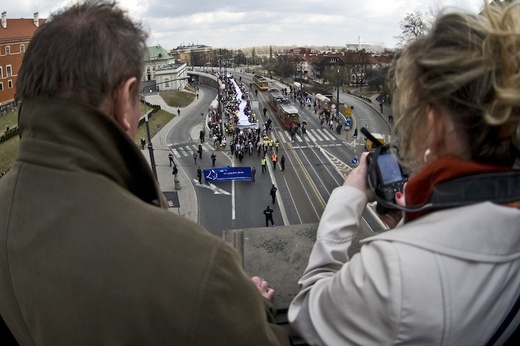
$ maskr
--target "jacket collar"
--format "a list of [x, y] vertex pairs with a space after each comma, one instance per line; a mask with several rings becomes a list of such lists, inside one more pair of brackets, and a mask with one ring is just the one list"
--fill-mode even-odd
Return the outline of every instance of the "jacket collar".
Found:
[[163, 205], [164, 199], [148, 164], [136, 145], [113, 119], [94, 108], [77, 100], [60, 98], [24, 101], [20, 107], [19, 114], [20, 135], [21, 139], [19, 152], [17, 160], [69, 171], [84, 171], [102, 175], [119, 185], [147, 203]]
[[[407, 206], [417, 206], [422, 205], [430, 200], [433, 192], [438, 184], [454, 179], [465, 176], [484, 173], [495, 172], [503, 172], [510, 171], [512, 167], [502, 166], [498, 166], [463, 160], [453, 155], [449, 154], [439, 158], [428, 165], [410, 179], [406, 185], [405, 193], [406, 203]], [[404, 221], [409, 222], [421, 216], [433, 211], [434, 209], [417, 212], [406, 212]]]

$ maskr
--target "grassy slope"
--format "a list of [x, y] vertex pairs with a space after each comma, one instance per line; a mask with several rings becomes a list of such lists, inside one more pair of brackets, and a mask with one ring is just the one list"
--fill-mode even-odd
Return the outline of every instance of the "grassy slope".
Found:
[[[18, 151], [19, 143], [19, 137], [15, 137], [5, 142], [0, 144], [0, 174], [8, 170], [14, 162]], [[195, 94], [187, 92], [179, 92], [175, 92], [165, 93], [161, 95], [167, 104], [173, 107], [184, 107], [190, 104], [195, 99]], [[160, 110], [150, 118], [149, 126], [151, 137], [153, 137], [162, 127], [176, 116], [163, 110]], [[0, 131], [4, 130], [5, 123], [9, 124], [10, 127], [14, 127], [18, 122], [18, 115], [17, 111], [0, 116], [0, 124], [2, 127]], [[141, 137], [147, 138], [146, 127], [143, 125], [139, 127], [135, 143], [140, 146], [139, 141]], [[142, 109], [144, 114], [145, 109], [143, 104]]]

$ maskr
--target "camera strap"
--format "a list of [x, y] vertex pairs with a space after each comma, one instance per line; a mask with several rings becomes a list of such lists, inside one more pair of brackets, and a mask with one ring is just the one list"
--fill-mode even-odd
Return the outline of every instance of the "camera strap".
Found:
[[488, 201], [498, 204], [512, 204], [518, 208], [520, 204], [520, 170], [512, 170], [514, 171], [485, 173], [475, 174], [453, 179], [436, 185], [433, 190], [430, 199], [421, 205], [401, 206], [385, 200], [376, 194], [376, 199], [378, 203], [389, 209], [400, 210], [409, 213], [422, 213], [428, 211], [458, 207]]
[[515, 171], [484, 173], [457, 178], [437, 185], [434, 189], [429, 203], [432, 209], [441, 209], [462, 206], [486, 201], [490, 201], [499, 204], [505, 204], [520, 201], [520, 171]]

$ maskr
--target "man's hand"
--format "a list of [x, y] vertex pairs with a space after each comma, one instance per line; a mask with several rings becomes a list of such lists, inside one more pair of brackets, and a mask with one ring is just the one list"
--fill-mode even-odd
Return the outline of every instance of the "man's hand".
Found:
[[259, 277], [255, 276], [251, 278], [251, 279], [255, 285], [259, 290], [261, 295], [270, 301], [274, 298], [275, 294], [275, 290], [271, 288], [269, 282], [266, 281]]

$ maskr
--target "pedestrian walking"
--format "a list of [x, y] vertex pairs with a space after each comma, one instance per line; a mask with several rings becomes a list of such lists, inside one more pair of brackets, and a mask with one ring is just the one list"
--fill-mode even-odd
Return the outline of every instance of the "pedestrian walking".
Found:
[[203, 149], [201, 144], [198, 145], [198, 150], [199, 158], [203, 159], [202, 158], [202, 155]]
[[177, 111], [178, 116], [182, 115], [181, 114], [181, 112], [179, 108]]
[[251, 170], [252, 176], [252, 181], [255, 181], [256, 168], [254, 167], [253, 166]]
[[277, 158], [277, 154], [275, 153], [273, 153], [271, 157], [271, 158], [273, 165], [273, 169], [276, 170]]
[[200, 165], [197, 170], [197, 175], [199, 183], [200, 185], [202, 182], [202, 171], [200, 167]]
[[141, 137], [140, 144], [141, 142], [141, 149], [143, 150], [145, 149], [146, 141], [144, 137]]
[[196, 165], [197, 163], [197, 152], [194, 152], [193, 154], [193, 158]]
[[276, 196], [277, 189], [273, 183], [270, 191], [270, 193], [272, 200], [272, 204], [275, 204]]
[[275, 225], [273, 219], [273, 214], [274, 210], [269, 206], [267, 206], [267, 207], [263, 212], [265, 216], [266, 227], [270, 226], [269, 225], [269, 222], [271, 222], [271, 226], [274, 227]]
[[215, 167], [216, 158], [216, 154], [214, 153], [212, 153], [211, 158], [212, 162], [212, 166]]
[[174, 164], [172, 171], [172, 175], [174, 175], [174, 181], [178, 181], [177, 180], [178, 169], [176, 165]]
[[173, 156], [173, 155], [171, 152], [168, 154], [169, 162], [170, 167], [172, 167], [174, 163]]
[[204, 143], [205, 137], [205, 132], [204, 130], [200, 130], [199, 136], [200, 140], [200, 143]]
[[265, 157], [264, 156], [261, 160], [262, 174], [266, 171], [266, 163], [267, 161]]
[[282, 171], [286, 170], [285, 169], [285, 158], [283, 154], [280, 161], [281, 172]]

